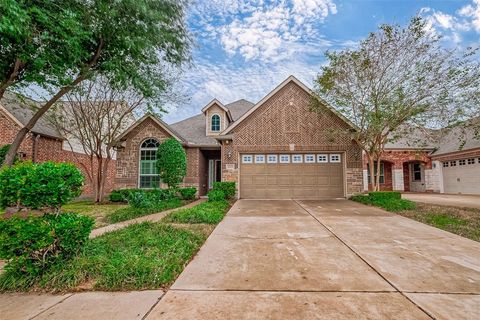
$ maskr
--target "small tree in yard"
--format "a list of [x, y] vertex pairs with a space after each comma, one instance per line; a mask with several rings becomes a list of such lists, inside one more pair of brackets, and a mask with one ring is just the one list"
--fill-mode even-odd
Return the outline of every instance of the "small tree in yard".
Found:
[[[369, 35], [367, 39], [361, 41], [357, 49], [347, 49], [337, 52], [327, 52], [328, 64], [322, 68], [316, 80], [316, 93], [334, 106], [356, 126], [355, 132], [342, 132], [357, 142], [367, 156], [373, 189], [378, 190], [380, 176], [374, 173], [380, 171], [380, 160], [386, 143], [397, 139], [402, 135], [419, 129], [426, 133], [435, 132], [427, 129], [455, 124], [474, 103], [473, 97], [478, 96], [480, 77], [479, 62], [473, 58], [477, 51], [472, 50], [463, 54], [442, 48], [437, 37], [428, 32], [424, 20], [415, 16], [407, 27], [382, 25], [378, 31]], [[312, 99], [312, 109], [321, 112], [323, 99]]]
[[180, 142], [173, 138], [171, 138], [164, 141], [159, 147], [157, 153], [157, 166], [161, 181], [167, 184], [171, 188], [176, 188], [183, 180], [186, 174], [187, 163], [185, 150], [183, 148]]
[[[166, 0], [162, 1], [138, 0], [103, 0], [81, 1], [76, 0], [60, 1], [20, 1], [7, 0], [1, 2], [2, 18], [0, 22], [0, 51], [2, 58], [0, 64], [0, 93], [11, 85], [22, 86], [36, 84], [48, 90], [50, 95], [40, 108], [36, 109], [34, 115], [17, 134], [5, 159], [5, 164], [10, 166], [21, 143], [36, 123], [53, 105], [74, 88], [84, 81], [100, 73], [108, 79], [111, 86], [117, 89], [130, 88], [147, 98], [155, 98], [168, 87], [167, 71], [179, 66], [188, 59], [191, 42], [185, 25], [185, 1]], [[30, 77], [22, 77], [24, 71], [30, 65], [36, 66]], [[23, 26], [22, 21], [31, 22], [36, 29], [30, 34], [29, 24]], [[5, 20], [3, 16], [4, 7], [8, 9]], [[30, 45], [31, 50], [23, 51], [25, 45]], [[64, 10], [58, 8], [69, 8]]]

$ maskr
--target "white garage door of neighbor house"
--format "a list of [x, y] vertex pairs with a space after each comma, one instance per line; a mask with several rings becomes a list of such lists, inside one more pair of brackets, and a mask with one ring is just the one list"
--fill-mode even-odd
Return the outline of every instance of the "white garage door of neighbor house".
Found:
[[442, 167], [444, 186], [444, 192], [447, 193], [476, 194], [480, 194], [480, 158], [469, 158], [465, 159], [443, 162], [443, 169]]
[[314, 152], [310, 153], [298, 153], [286, 154], [278, 153], [254, 154], [240, 154], [240, 198], [247, 199], [320, 199], [344, 197], [344, 158], [342, 153], [327, 153]]

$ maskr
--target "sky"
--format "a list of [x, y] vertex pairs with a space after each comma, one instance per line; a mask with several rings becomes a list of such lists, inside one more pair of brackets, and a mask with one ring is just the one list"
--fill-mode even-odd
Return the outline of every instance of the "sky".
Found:
[[424, 17], [430, 30], [443, 36], [443, 46], [463, 48], [480, 45], [480, 0], [397, 0], [286, 0], [280, 1], [258, 0], [197, 0], [189, 6], [187, 21], [195, 43], [192, 52], [192, 65], [183, 71], [173, 89], [183, 98], [175, 104], [167, 106], [169, 112], [163, 118], [169, 124], [199, 113], [202, 108], [215, 98], [225, 104], [241, 99], [257, 102], [287, 77], [293, 75], [310, 87], [325, 61], [324, 54], [326, 50], [339, 50], [353, 47], [383, 23], [405, 25], [416, 13]]

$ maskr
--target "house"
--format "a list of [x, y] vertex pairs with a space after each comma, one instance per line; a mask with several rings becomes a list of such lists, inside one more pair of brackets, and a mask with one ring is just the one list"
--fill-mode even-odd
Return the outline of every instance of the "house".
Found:
[[[386, 143], [385, 154], [381, 157], [380, 180], [380, 189], [410, 192], [429, 192], [459, 194], [480, 194], [480, 138], [478, 134], [478, 122], [480, 118], [469, 120], [464, 126], [441, 130], [437, 142], [418, 130], [393, 142]], [[364, 190], [371, 190], [370, 178], [367, 161], [364, 156]]]
[[241, 100], [226, 105], [215, 99], [201, 109], [201, 113], [185, 120], [169, 125], [151, 114], [146, 115], [134, 123], [121, 137], [117, 152], [115, 183], [117, 188], [151, 188], [160, 187], [161, 183], [155, 169], [156, 151], [159, 144], [167, 138], [175, 138], [184, 146], [187, 156], [187, 171], [184, 184], [198, 188], [200, 195], [205, 195], [215, 181], [237, 181], [238, 198], [261, 199], [274, 199], [297, 198], [302, 199], [341, 198], [363, 191], [362, 154], [360, 147], [347, 135], [334, 135], [332, 129], [344, 132], [355, 130], [352, 124], [324, 102], [322, 112], [310, 112], [311, 90], [291, 75], [277, 87], [257, 103]]
[[[83, 173], [89, 165], [90, 158], [76, 142], [61, 135], [55, 127], [46, 119], [42, 116], [28, 134], [19, 149], [18, 155], [21, 160], [29, 160], [33, 162], [43, 162], [47, 161], [66, 162], [74, 163]], [[0, 146], [12, 143], [17, 133], [23, 126], [27, 124], [34, 114], [34, 110], [40, 106], [39, 102], [11, 92], [6, 92], [0, 103]], [[112, 160], [108, 168], [108, 175], [105, 188], [106, 192], [110, 192], [114, 188], [115, 160]], [[81, 196], [87, 197], [93, 195], [93, 188], [87, 179]]]

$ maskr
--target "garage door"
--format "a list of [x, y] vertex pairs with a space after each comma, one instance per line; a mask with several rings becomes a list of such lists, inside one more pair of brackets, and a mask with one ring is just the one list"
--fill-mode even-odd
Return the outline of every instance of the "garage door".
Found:
[[444, 192], [447, 193], [476, 194], [480, 194], [480, 158], [468, 158], [470, 159], [465, 159], [443, 162], [443, 169], [442, 167], [444, 186]]
[[318, 199], [344, 197], [344, 188], [343, 155], [338, 153], [320, 153], [272, 154], [241, 154], [240, 179], [240, 198], [249, 199]]

